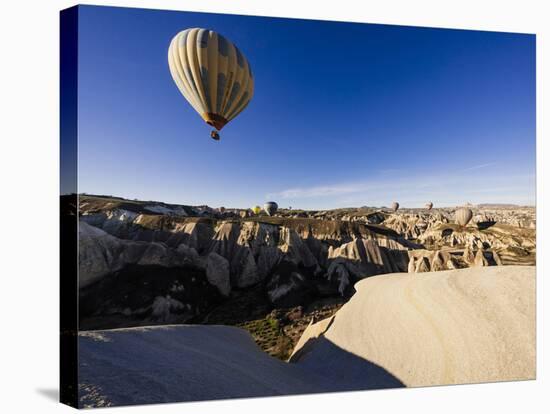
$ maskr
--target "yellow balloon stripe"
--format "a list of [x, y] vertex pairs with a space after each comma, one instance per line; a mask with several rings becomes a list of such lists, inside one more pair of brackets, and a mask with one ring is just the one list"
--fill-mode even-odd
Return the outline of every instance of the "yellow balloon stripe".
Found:
[[207, 44], [203, 38], [203, 33], [207, 32], [203, 29], [199, 29], [195, 31], [191, 31], [188, 39], [187, 46], [188, 46], [187, 53], [190, 63], [190, 65], [194, 80], [198, 90], [205, 112], [210, 112], [209, 103], [208, 105], [209, 97], [207, 93], [208, 84], [205, 80], [204, 71], [201, 71], [201, 66], [204, 66], [206, 58], [205, 55], [205, 48], [201, 48], [198, 44], [202, 41]]
[[184, 68], [182, 64], [181, 51], [182, 50], [180, 46], [182, 38], [186, 35], [182, 32], [172, 40], [171, 46], [169, 50], [169, 66], [172, 76], [180, 91], [189, 102], [194, 109], [198, 112], [203, 111], [200, 103], [196, 98], [196, 93], [193, 93], [193, 88], [190, 83], [188, 78], [185, 73]]

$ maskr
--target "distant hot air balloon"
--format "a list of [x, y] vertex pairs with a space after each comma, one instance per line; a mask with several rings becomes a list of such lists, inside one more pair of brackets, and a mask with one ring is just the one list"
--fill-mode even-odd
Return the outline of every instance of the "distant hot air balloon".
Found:
[[397, 202], [393, 202], [391, 206], [391, 208], [395, 213], [399, 208], [399, 203]]
[[219, 131], [246, 108], [254, 93], [254, 80], [249, 62], [238, 48], [231, 42], [223, 36], [211, 30], [200, 28], [192, 28], [179, 32], [171, 41], [168, 52], [168, 60], [171, 76], [182, 94], [189, 103], [209, 125], [213, 126], [217, 131], [213, 130], [210, 136], [214, 139], [219, 140]]
[[219, 208], [219, 211], [222, 213], [224, 213], [226, 209], [225, 210], [225, 206], [224, 208], [223, 206]]
[[425, 206], [425, 207], [427, 210], [431, 210], [433, 208], [433, 204], [432, 202], [428, 202]]
[[270, 216], [272, 216], [277, 211], [278, 207], [277, 203], [271, 201], [264, 204], [264, 211]]
[[257, 205], [255, 207], [254, 205], [251, 209], [255, 215], [258, 215], [261, 211], [261, 207]]
[[455, 219], [457, 223], [461, 226], [465, 226], [469, 223], [473, 216], [473, 213], [471, 209], [467, 208], [459, 208], [455, 213]]

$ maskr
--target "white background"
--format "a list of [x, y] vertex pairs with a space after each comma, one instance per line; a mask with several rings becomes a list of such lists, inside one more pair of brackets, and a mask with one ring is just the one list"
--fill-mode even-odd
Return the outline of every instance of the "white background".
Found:
[[[57, 403], [58, 373], [58, 210], [59, 45], [59, 10], [75, 3], [60, 0], [18, 1], [3, 1], [0, 17], [0, 218], [0, 348], [0, 411], [7, 413], [21, 412], [36, 413], [65, 412], [71, 409]], [[352, 409], [365, 412], [409, 412], [438, 413], [495, 412], [499, 413], [548, 412], [550, 387], [548, 363], [544, 353], [544, 297], [548, 298], [548, 289], [543, 280], [546, 268], [549, 230], [544, 218], [549, 157], [545, 123], [548, 119], [549, 34], [550, 12], [544, 6], [549, 1], [482, 1], [427, 1], [423, 0], [306, 2], [290, 1], [157, 1], [97, 1], [98, 4], [318, 19], [537, 33], [537, 103], [538, 315], [538, 341], [537, 380], [525, 382], [330, 394], [299, 397], [287, 397], [105, 409], [101, 411], [173, 413], [178, 412], [206, 413], [233, 410], [245, 413], [337, 412]]]

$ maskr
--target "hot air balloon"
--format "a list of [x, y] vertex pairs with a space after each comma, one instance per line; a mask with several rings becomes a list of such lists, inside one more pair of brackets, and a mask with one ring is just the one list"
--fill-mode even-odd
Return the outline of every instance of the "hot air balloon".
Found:
[[471, 209], [467, 208], [459, 208], [455, 213], [455, 219], [457, 223], [461, 226], [465, 226], [469, 223], [473, 216], [473, 213]]
[[399, 208], [399, 203], [397, 202], [393, 202], [391, 206], [391, 208], [395, 213]]
[[192, 28], [179, 32], [171, 41], [168, 52], [168, 60], [171, 76], [182, 94], [189, 103], [207, 123], [215, 128], [210, 135], [214, 139], [219, 140], [218, 132], [229, 122], [244, 110], [252, 98], [254, 90], [254, 80], [249, 62], [238, 48], [225, 37], [211, 30], [200, 28]]
[[264, 204], [264, 211], [270, 216], [272, 216], [277, 211], [278, 207], [277, 203], [271, 201]]
[[261, 207], [257, 205], [255, 207], [254, 205], [251, 209], [255, 215], [258, 215], [261, 211]]
[[222, 214], [223, 213], [226, 211], [225, 206], [224, 208], [223, 206], [219, 208], [219, 210]]
[[433, 206], [433, 203], [432, 202], [428, 202], [425, 206], [425, 207], [427, 210], [431, 210]]

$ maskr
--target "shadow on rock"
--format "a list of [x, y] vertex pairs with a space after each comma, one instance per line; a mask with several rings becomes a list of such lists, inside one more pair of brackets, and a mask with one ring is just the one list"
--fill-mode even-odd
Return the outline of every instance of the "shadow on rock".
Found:
[[303, 347], [303, 351], [291, 358], [291, 364], [296, 364], [303, 369], [334, 382], [330, 387], [332, 391], [348, 391], [405, 387], [404, 383], [384, 368], [368, 360], [364, 359], [341, 348], [323, 336], [309, 339]]
[[82, 332], [79, 337], [79, 381], [83, 406], [142, 404], [166, 402], [175, 402], [318, 393], [402, 387], [402, 383], [381, 367], [347, 352], [323, 338], [316, 342], [313, 349], [297, 363], [285, 363], [269, 356], [258, 348], [250, 335], [243, 330], [224, 326], [163, 326], [105, 331]]

